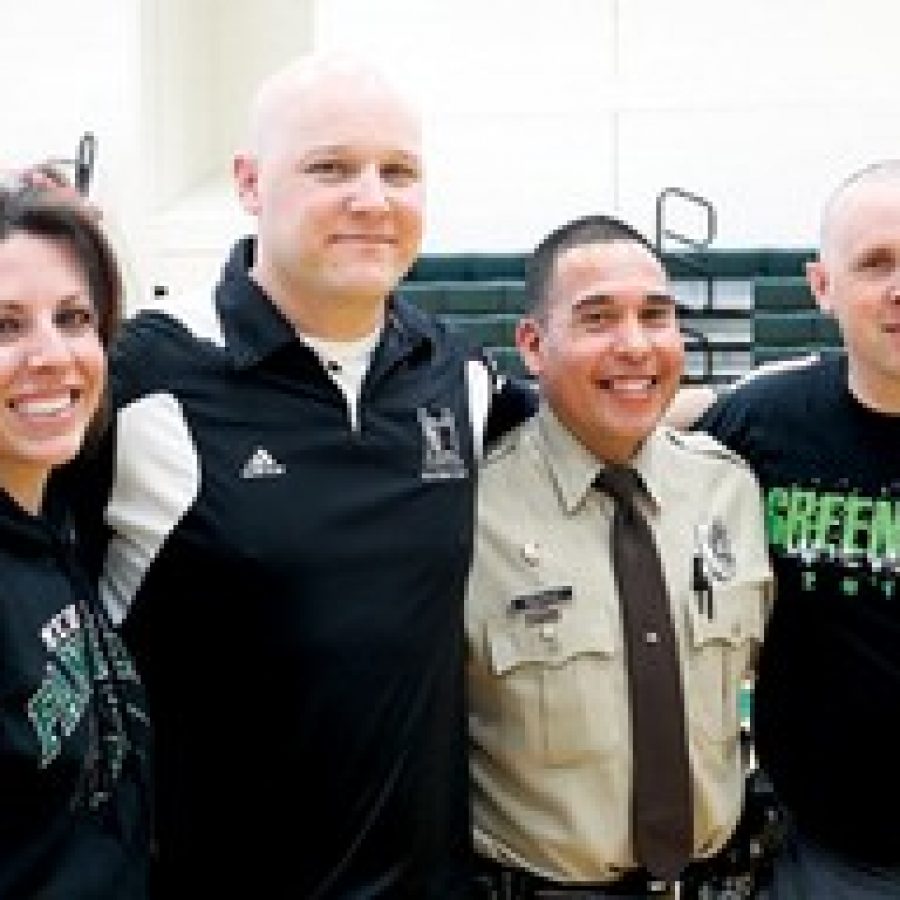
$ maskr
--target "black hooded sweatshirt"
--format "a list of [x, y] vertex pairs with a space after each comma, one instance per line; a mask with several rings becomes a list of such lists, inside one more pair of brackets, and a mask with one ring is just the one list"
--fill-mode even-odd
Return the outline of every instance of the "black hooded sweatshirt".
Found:
[[32, 516], [0, 490], [0, 799], [0, 896], [6, 900], [144, 900], [149, 839], [147, 760], [149, 737], [141, 686], [121, 643], [98, 608], [95, 592], [79, 561], [74, 532], [58, 507]]

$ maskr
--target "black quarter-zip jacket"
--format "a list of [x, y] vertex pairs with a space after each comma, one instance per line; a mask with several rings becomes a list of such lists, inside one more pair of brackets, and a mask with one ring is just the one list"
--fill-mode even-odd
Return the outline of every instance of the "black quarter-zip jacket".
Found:
[[145, 897], [149, 843], [147, 772], [148, 730], [141, 692], [134, 668], [97, 608], [96, 593], [79, 559], [73, 531], [56, 503], [43, 515], [30, 515], [0, 490], [0, 897], [8, 900], [138, 900]]
[[112, 360], [116, 445], [111, 455], [112, 485], [106, 517], [114, 533], [105, 559], [104, 594], [147, 684], [157, 737], [157, 895], [386, 898], [457, 898], [466, 896], [470, 832], [464, 722], [462, 639], [463, 590], [471, 555], [479, 404], [486, 409], [493, 382], [484, 364], [468, 355], [459, 338], [410, 305], [393, 301], [361, 392], [358, 427], [352, 429], [344, 397], [316, 358], [250, 277], [252, 241], [236, 246], [213, 297], [186, 298], [167, 311], [145, 311], [129, 322]]

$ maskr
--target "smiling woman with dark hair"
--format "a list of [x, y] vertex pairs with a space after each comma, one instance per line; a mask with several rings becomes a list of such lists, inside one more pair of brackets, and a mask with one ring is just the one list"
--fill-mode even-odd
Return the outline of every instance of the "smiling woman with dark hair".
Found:
[[94, 587], [80, 564], [77, 538], [61, 497], [46, 494], [50, 473], [78, 455], [89, 430], [100, 426], [107, 347], [118, 321], [122, 289], [114, 256], [96, 221], [84, 209], [26, 185], [0, 190], [0, 798], [0, 897], [51, 900], [136, 900], [146, 896], [146, 857], [149, 848], [146, 781], [147, 726], [138, 679], [126, 653], [98, 607]]

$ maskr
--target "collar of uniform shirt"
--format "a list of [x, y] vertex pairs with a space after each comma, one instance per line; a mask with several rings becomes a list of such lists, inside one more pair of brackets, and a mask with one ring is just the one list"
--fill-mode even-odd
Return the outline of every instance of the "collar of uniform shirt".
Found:
[[[562, 504], [567, 513], [572, 514], [592, 489], [594, 479], [603, 466], [560, 422], [547, 403], [542, 401], [537, 416], [537, 433]], [[672, 466], [666, 463], [677, 450], [673, 445], [667, 426], [658, 426], [645, 441], [632, 461], [632, 467], [639, 473], [646, 489], [648, 499], [654, 507], [659, 507], [675, 492], [682, 494], [690, 489], [681, 474], [684, 467]]]

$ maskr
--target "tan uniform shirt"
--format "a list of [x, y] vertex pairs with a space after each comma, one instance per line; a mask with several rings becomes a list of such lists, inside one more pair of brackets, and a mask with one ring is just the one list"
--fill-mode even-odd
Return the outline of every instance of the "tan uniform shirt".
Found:
[[[609, 547], [613, 502], [591, 486], [602, 465], [566, 431], [544, 405], [537, 417], [507, 436], [485, 464], [480, 477], [476, 553], [466, 602], [467, 657], [476, 847], [484, 855], [558, 881], [607, 881], [636, 866], [630, 831], [631, 762], [629, 709], [621, 618]], [[675, 629], [681, 647], [695, 807], [695, 858], [712, 855], [728, 839], [740, 812], [743, 782], [739, 746], [738, 691], [763, 633], [765, 604], [771, 581], [758, 485], [748, 467], [706, 435], [685, 435], [661, 426], [650, 436], [634, 461], [650, 493], [644, 509], [656, 539], [667, 580]], [[700, 555], [713, 591], [713, 613], [700, 608], [693, 578], [693, 556]]]

